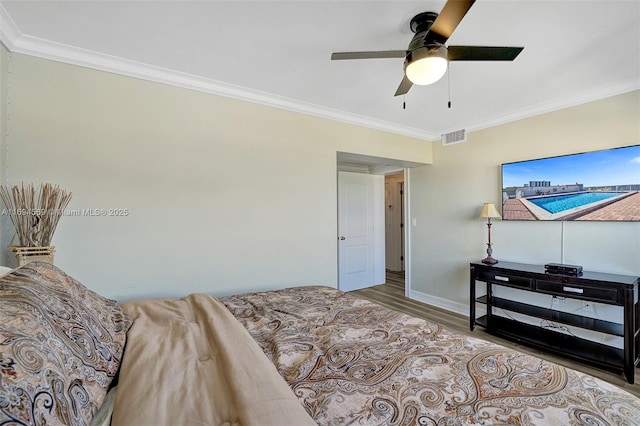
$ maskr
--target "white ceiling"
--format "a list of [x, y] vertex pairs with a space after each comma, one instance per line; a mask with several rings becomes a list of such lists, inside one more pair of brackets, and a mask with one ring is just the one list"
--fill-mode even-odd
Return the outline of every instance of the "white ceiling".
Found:
[[405, 49], [412, 36], [408, 23], [413, 16], [424, 11], [440, 11], [445, 1], [238, 1], [0, 1], [0, 38], [11, 51], [79, 64], [331, 118], [431, 140], [438, 139], [442, 133], [461, 129], [474, 130], [633, 90], [640, 89], [640, 1], [553, 0], [478, 0], [446, 44], [455, 45], [524, 46], [524, 50], [514, 62], [452, 62], [450, 68], [450, 90], [453, 107], [448, 109], [448, 77], [430, 86], [414, 86], [405, 98], [393, 96], [402, 76], [403, 59], [329, 61], [333, 51], [386, 50]]

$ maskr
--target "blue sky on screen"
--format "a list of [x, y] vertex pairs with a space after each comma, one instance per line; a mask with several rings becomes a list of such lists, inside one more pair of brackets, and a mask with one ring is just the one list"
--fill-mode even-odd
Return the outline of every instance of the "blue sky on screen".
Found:
[[609, 186], [635, 184], [640, 184], [640, 145], [578, 154], [512, 163], [502, 164], [502, 187], [523, 186], [531, 181], [550, 181], [552, 186], [578, 183], [586, 186]]

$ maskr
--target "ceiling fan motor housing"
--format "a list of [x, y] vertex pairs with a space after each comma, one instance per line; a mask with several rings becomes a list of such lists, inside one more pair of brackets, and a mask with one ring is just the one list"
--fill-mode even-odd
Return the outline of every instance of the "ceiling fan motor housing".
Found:
[[429, 57], [438, 57], [448, 59], [448, 52], [447, 48], [443, 45], [439, 44], [430, 44], [432, 45], [423, 46], [408, 52], [405, 61], [405, 69], [408, 63]]
[[436, 34], [430, 31], [433, 24], [438, 17], [438, 13], [432, 12], [424, 12], [413, 17], [410, 23], [411, 31], [415, 33], [408, 47], [407, 51], [412, 51], [421, 47], [433, 44], [443, 44], [445, 40], [438, 40]]
[[[405, 74], [412, 83], [422, 85], [430, 84], [438, 80], [446, 69], [446, 64], [448, 60], [448, 55], [447, 48], [441, 43], [435, 40], [434, 36], [430, 31], [433, 24], [439, 15], [434, 12], [424, 12], [417, 15], [411, 20], [410, 25], [411, 30], [415, 33], [408, 47], [404, 62], [404, 68]], [[419, 65], [418, 61], [426, 60]]]

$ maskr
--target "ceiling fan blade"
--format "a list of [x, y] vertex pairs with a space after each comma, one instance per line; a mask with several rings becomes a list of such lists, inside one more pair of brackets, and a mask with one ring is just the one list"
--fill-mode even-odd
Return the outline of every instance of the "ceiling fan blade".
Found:
[[513, 61], [525, 47], [504, 47], [482, 46], [448, 46], [448, 57], [449, 61]]
[[406, 94], [409, 91], [413, 84], [408, 78], [405, 74], [394, 96], [398, 96]]
[[361, 59], [369, 59], [392, 58], [405, 58], [407, 53], [405, 50], [393, 50], [391, 51], [378, 51], [356, 52], [334, 52], [331, 56], [331, 60], [338, 60]]
[[451, 36], [465, 15], [474, 3], [476, 0], [448, 0], [437, 18], [434, 22], [429, 31], [431, 36], [437, 36], [435, 40], [444, 43]]

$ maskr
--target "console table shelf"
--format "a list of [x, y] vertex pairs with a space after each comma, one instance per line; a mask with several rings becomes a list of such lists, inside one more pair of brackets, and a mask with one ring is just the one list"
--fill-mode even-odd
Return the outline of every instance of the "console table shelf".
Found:
[[[573, 358], [577, 360], [598, 366], [602, 366], [619, 370], [624, 361], [624, 354], [623, 350], [570, 335], [548, 330], [540, 327], [501, 317], [493, 316], [493, 327], [500, 329], [499, 334], [512, 340], [529, 345], [534, 345], [539, 348]], [[487, 328], [487, 319], [485, 315], [476, 320], [477, 324]]]
[[[543, 266], [505, 262], [493, 265], [478, 263], [470, 263], [470, 327], [472, 331], [476, 325], [484, 327], [490, 333], [606, 368], [622, 370], [630, 384], [634, 382], [635, 366], [640, 363], [640, 304], [638, 294], [640, 278], [623, 275], [585, 272], [580, 276], [567, 276], [546, 273]], [[493, 288], [497, 285], [546, 295], [618, 306], [623, 308], [623, 322], [619, 323], [566, 312], [493, 295]], [[539, 319], [598, 332], [622, 338], [623, 345], [621, 349], [548, 328], [530, 324], [495, 314], [494, 307]], [[485, 282], [486, 294], [476, 298], [476, 281]], [[487, 314], [476, 319], [476, 303], [486, 305]]]
[[[608, 321], [564, 312], [547, 308], [527, 304], [497, 297], [493, 297], [492, 307], [505, 309], [506, 310], [523, 314], [529, 316], [548, 320], [612, 335], [623, 337], [624, 335], [623, 324]], [[487, 305], [487, 295], [475, 299], [479, 303]]]

